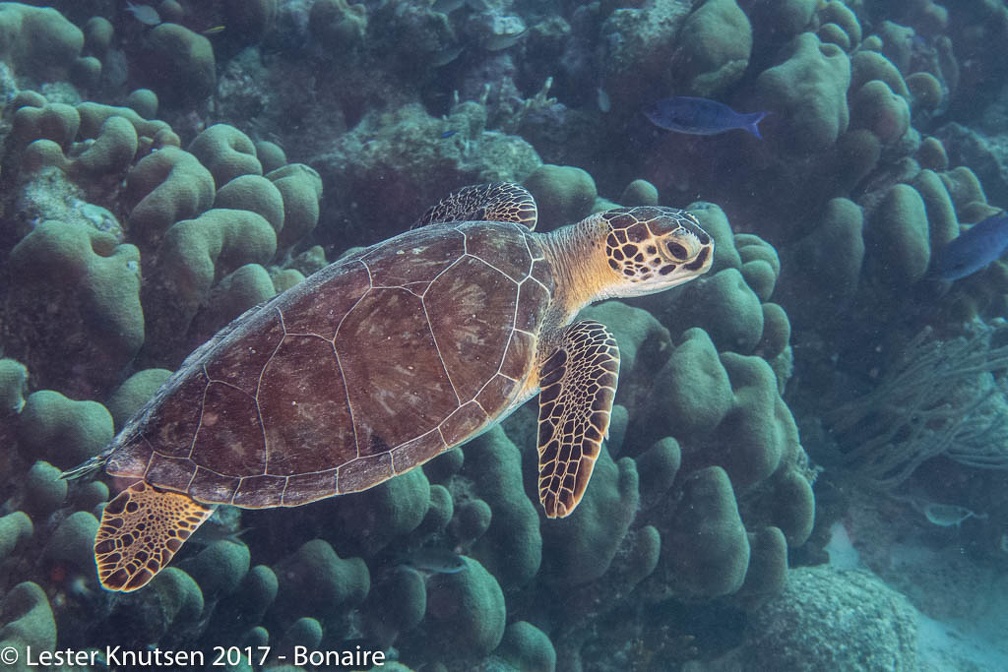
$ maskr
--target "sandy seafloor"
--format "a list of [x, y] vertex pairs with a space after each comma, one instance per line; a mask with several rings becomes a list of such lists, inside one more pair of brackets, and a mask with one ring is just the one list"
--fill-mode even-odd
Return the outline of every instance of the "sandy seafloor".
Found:
[[[0, 5], [0, 664], [33, 670], [27, 652], [82, 651], [93, 670], [128, 669], [106, 646], [137, 653], [230, 650], [229, 669], [291, 669], [292, 651], [384, 653], [383, 669], [569, 671], [648, 670], [1008, 670], [1008, 345], [1008, 268], [1000, 259], [1008, 240], [1008, 59], [1008, 7], [999, 0], [599, 0], [168, 0], [146, 4], [95, 0]], [[712, 269], [686, 285], [648, 297], [609, 301], [583, 311], [615, 333], [623, 360], [610, 431], [582, 504], [569, 519], [550, 520], [538, 505], [535, 401], [478, 439], [371, 490], [302, 507], [260, 510], [222, 507], [148, 587], [125, 595], [102, 589], [91, 548], [105, 503], [132, 480], [105, 476], [67, 484], [58, 474], [101, 451], [189, 354], [230, 321], [350, 252], [404, 232], [432, 205], [461, 186], [504, 181], [523, 185], [537, 201], [539, 233], [621, 206], [684, 208], [693, 214], [717, 244]], [[328, 365], [317, 358], [304, 372], [308, 394], [326, 395]], [[382, 357], [380, 344], [360, 342], [352, 351]]]

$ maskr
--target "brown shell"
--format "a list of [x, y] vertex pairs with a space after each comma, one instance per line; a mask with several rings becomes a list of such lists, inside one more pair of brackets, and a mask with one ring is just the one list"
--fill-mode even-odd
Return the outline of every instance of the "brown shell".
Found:
[[459, 224], [437, 224], [410, 231], [337, 262], [243, 316], [192, 355], [152, 401], [122, 432], [105, 469], [111, 474], [140, 478], [158, 487], [187, 494], [198, 501], [254, 508], [299, 505], [338, 494], [363, 490], [415, 467], [483, 430], [528, 397], [540, 327], [553, 291], [553, 277], [534, 233], [513, 223], [470, 222]]

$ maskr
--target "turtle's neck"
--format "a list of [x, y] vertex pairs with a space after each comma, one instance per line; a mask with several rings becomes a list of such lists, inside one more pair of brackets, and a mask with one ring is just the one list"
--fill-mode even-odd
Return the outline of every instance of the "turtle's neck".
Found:
[[592, 216], [575, 224], [563, 227], [542, 235], [540, 240], [548, 260], [553, 267], [556, 280], [556, 287], [553, 299], [557, 322], [568, 324], [580, 310], [591, 303], [613, 296], [611, 283], [609, 279], [611, 275], [604, 249], [604, 235], [609, 229], [608, 225], [598, 217]]

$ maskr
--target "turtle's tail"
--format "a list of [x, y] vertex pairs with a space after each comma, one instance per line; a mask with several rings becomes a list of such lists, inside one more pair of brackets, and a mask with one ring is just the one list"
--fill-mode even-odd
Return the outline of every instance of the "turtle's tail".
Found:
[[101, 453], [70, 469], [63, 471], [60, 475], [60, 479], [71, 480], [78, 480], [92, 475], [101, 470], [109, 459], [109, 453]]

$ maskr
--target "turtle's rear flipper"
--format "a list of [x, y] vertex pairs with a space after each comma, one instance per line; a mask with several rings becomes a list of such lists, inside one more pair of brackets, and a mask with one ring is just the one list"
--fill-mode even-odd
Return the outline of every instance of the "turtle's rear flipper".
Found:
[[94, 548], [99, 578], [103, 586], [110, 590], [128, 592], [141, 588], [166, 566], [187, 539], [211, 514], [215, 507], [205, 506], [182, 494], [159, 490], [142, 481], [130, 486], [106, 505], [96, 538]]
[[545, 361], [540, 370], [540, 404], [538, 428], [539, 475], [539, 497], [548, 518], [561, 518], [570, 515], [582, 499], [604, 439], [607, 435], [619, 371], [619, 353], [615, 339], [605, 326], [596, 322], [582, 321], [568, 327], [558, 348]]
[[82, 479], [96, 473], [104, 467], [108, 460], [109, 455], [105, 453], [92, 457], [80, 464], [70, 469], [61, 472], [60, 478], [67, 480], [77, 480]]

